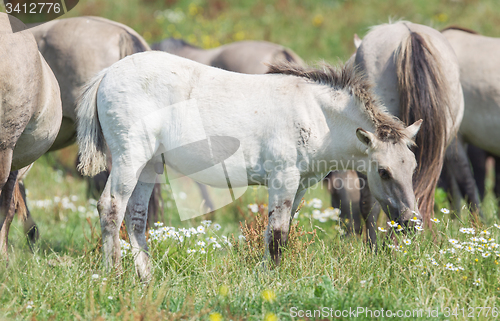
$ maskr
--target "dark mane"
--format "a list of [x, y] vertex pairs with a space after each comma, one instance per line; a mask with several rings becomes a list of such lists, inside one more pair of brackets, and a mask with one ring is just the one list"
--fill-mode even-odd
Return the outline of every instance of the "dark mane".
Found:
[[479, 34], [479, 33], [471, 29], [466, 28], [454, 25], [450, 26], [449, 26], [439, 31], [442, 32], [443, 32], [447, 30], [457, 30], [472, 34]]
[[372, 85], [365, 76], [356, 69], [352, 63], [337, 67], [324, 64], [321, 69], [299, 66], [296, 64], [286, 63], [270, 64], [268, 73], [289, 75], [306, 78], [317, 83], [328, 86], [335, 89], [346, 89], [361, 102], [365, 109], [366, 114], [375, 125], [377, 137], [383, 141], [399, 142], [403, 140], [410, 141], [404, 132], [405, 126], [401, 121], [387, 112], [385, 108], [376, 96], [372, 90]]

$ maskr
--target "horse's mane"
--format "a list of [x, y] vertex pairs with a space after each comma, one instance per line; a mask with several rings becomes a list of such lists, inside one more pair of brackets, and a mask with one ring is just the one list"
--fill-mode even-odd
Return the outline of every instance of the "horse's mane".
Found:
[[472, 34], [479, 34], [479, 33], [471, 29], [466, 28], [454, 25], [452, 25], [440, 30], [440, 32], [443, 32], [449, 30], [457, 30]]
[[276, 64], [270, 64], [268, 73], [273, 74], [281, 74], [302, 77], [320, 84], [328, 86], [335, 89], [343, 89], [347, 90], [360, 101], [365, 110], [366, 114], [375, 125], [377, 137], [383, 141], [399, 142], [403, 140], [412, 143], [411, 138], [407, 137], [404, 130], [406, 126], [398, 119], [389, 113], [373, 92], [372, 85], [365, 76], [354, 67], [353, 63], [350, 63], [336, 67], [327, 64], [323, 64], [321, 69], [300, 66], [289, 62], [284, 62]]

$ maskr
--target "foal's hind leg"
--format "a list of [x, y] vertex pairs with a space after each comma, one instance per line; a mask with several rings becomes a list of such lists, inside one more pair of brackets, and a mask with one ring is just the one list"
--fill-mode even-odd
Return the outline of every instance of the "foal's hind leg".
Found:
[[128, 201], [137, 182], [137, 178], [133, 176], [133, 171], [129, 169], [126, 165], [120, 162], [114, 164], [102, 195], [98, 203], [98, 209], [100, 216], [100, 222], [101, 226], [105, 268], [108, 270], [114, 265], [117, 269], [121, 269], [121, 251], [119, 237], [119, 232], [125, 213]]
[[127, 210], [125, 216], [125, 220], [134, 258], [136, 270], [142, 281], [149, 281], [150, 277], [150, 268], [147, 242], [145, 236], [147, 219], [148, 217], [148, 204], [155, 184], [151, 183], [146, 183], [139, 181], [136, 186], [128, 203]]

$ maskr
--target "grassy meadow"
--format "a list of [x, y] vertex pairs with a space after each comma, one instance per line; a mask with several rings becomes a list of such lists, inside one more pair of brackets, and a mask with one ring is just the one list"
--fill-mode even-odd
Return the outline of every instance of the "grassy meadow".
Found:
[[[465, 207], [458, 213], [448, 212], [449, 205], [442, 189], [436, 192], [436, 220], [432, 228], [407, 236], [398, 236], [388, 247], [381, 244], [390, 228], [382, 216], [379, 222], [379, 251], [375, 255], [363, 241], [363, 237], [344, 238], [344, 224], [338, 220], [338, 212], [330, 208], [328, 193], [320, 185], [309, 192], [295, 222], [281, 265], [268, 271], [262, 269], [263, 231], [265, 224], [267, 194], [264, 188], [249, 188], [248, 192], [234, 203], [206, 216], [181, 222], [173, 206], [173, 198], [167, 185], [163, 186], [163, 213], [160, 221], [149, 234], [153, 271], [152, 281], [147, 285], [142, 284], [136, 276], [127, 243], [123, 243], [123, 275], [105, 274], [101, 264], [100, 229], [95, 200], [87, 198], [86, 183], [74, 169], [77, 147], [72, 146], [64, 150], [45, 155], [36, 162], [26, 181], [28, 204], [40, 231], [40, 239], [32, 249], [27, 245], [21, 222], [16, 218], [11, 228], [8, 269], [0, 263], [0, 320], [28, 319], [33, 320], [281, 320], [377, 319], [384, 318], [400, 319], [399, 310], [410, 320], [492, 320], [498, 318], [500, 303], [500, 231], [497, 200], [493, 196], [491, 184], [494, 173], [489, 172], [487, 194], [483, 204], [484, 225], [472, 227]], [[245, 39], [263, 39], [290, 47], [308, 62], [326, 61], [332, 63], [346, 60], [354, 52], [353, 33], [363, 37], [370, 26], [401, 18], [439, 28], [451, 25], [460, 25], [490, 36], [500, 36], [500, 3], [496, 0], [352, 0], [274, 0], [193, 0], [82, 0], [67, 16], [98, 15], [124, 23], [134, 28], [150, 43], [172, 36], [205, 48]]]

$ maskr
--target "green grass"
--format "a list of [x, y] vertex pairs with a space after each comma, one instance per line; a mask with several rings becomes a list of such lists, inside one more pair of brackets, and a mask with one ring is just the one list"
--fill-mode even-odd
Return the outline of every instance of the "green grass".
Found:
[[[267, 271], [249, 257], [249, 251], [242, 247], [223, 246], [221, 250], [188, 254], [186, 248], [198, 248], [193, 244], [178, 246], [176, 242], [152, 243], [153, 279], [147, 287], [141, 284], [136, 276], [130, 256], [124, 256], [124, 274], [118, 277], [103, 272], [99, 248], [100, 228], [94, 205], [86, 199], [85, 183], [72, 171], [76, 151], [75, 147], [40, 158], [26, 180], [30, 208], [40, 230], [41, 237], [32, 254], [26, 243], [20, 222], [16, 219], [11, 229], [9, 269], [0, 264], [0, 319], [163, 320], [263, 320], [290, 319], [290, 309], [311, 310], [327, 307], [339, 310], [360, 307], [389, 310], [438, 309], [438, 319], [470, 319], [491, 320], [491, 315], [467, 318], [469, 307], [499, 307], [500, 275], [495, 253], [484, 259], [478, 251], [473, 254], [459, 249], [455, 254], [438, 252], [451, 248], [450, 238], [466, 241], [472, 236], [458, 232], [459, 227], [470, 227], [465, 209], [460, 215], [464, 223], [437, 212], [435, 216], [442, 221], [435, 228], [410, 236], [411, 245], [404, 245], [401, 252], [385, 247], [374, 255], [359, 238], [343, 239], [338, 232], [339, 223], [331, 220], [321, 223], [308, 217], [313, 208], [304, 207], [299, 214], [298, 224], [307, 231], [317, 230], [316, 242], [297, 254], [291, 249], [286, 252], [281, 267]], [[195, 44], [208, 48], [236, 40], [263, 39], [289, 46], [307, 61], [325, 60], [334, 63], [348, 58], [354, 49], [352, 38], [354, 33], [364, 36], [370, 26], [388, 21], [389, 17], [405, 19], [439, 28], [452, 24], [468, 27], [490, 36], [500, 36], [500, 6], [496, 0], [405, 1], [401, 0], [319, 1], [281, 0], [274, 1], [226, 0], [191, 1], [181, 0], [87, 0], [80, 3], [69, 15], [99, 15], [130, 25], [151, 42], [170, 36], [181, 37]], [[209, 216], [213, 222], [222, 225], [219, 235], [240, 236], [239, 220], [253, 217], [246, 205], [267, 202], [265, 189], [251, 189], [241, 199]], [[498, 219], [498, 206], [490, 191], [483, 205], [486, 227], [496, 241], [500, 241], [500, 232], [493, 225]], [[181, 222], [171, 207], [166, 206], [162, 221], [177, 228], [198, 227], [202, 218]], [[324, 190], [315, 189], [305, 199], [319, 198], [328, 205], [328, 195]], [[436, 193], [437, 208], [449, 206], [441, 190]], [[445, 308], [458, 308], [458, 316], [445, 317]], [[453, 271], [445, 269], [445, 264], [452, 262], [465, 270]], [[173, 200], [164, 189], [165, 202]], [[52, 200], [44, 208], [39, 200]], [[481, 286], [472, 285], [480, 277]], [[437, 319], [426, 314], [421, 319]], [[439, 266], [432, 265], [431, 256]]]

